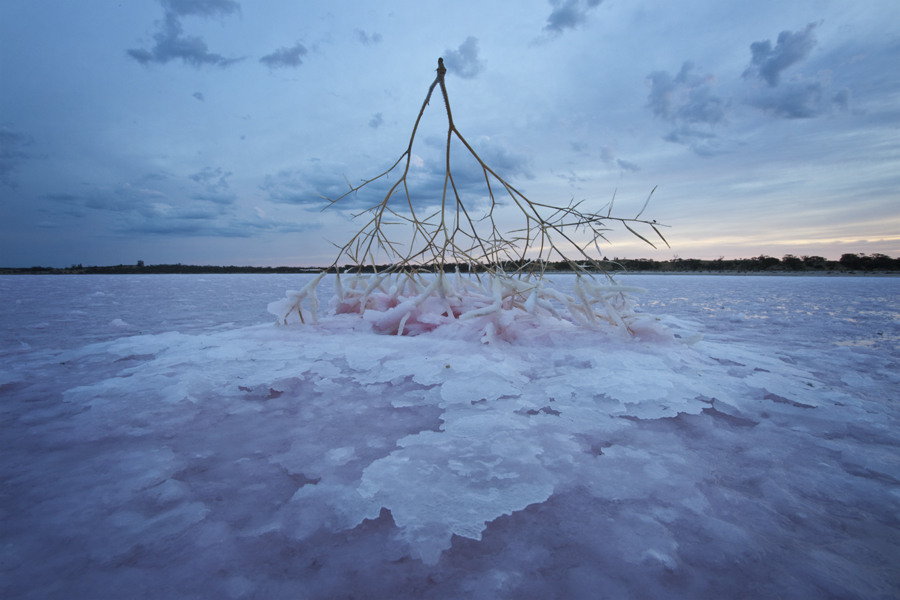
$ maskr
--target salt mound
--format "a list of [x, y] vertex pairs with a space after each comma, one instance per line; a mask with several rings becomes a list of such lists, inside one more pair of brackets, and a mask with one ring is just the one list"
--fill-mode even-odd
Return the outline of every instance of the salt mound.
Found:
[[[150, 358], [122, 375], [66, 391], [66, 401], [92, 408], [76, 418], [79, 436], [107, 436], [107, 425], [138, 434], [210, 415], [240, 415], [247, 438], [272, 439], [278, 450], [263, 452], [298, 485], [291, 499], [275, 511], [255, 516], [254, 532], [280, 530], [300, 540], [323, 528], [334, 531], [350, 529], [388, 508], [412, 556], [434, 565], [455, 535], [478, 540], [486, 524], [586, 481], [601, 482], [606, 478], [593, 450], [633, 425], [629, 419], [653, 419], [700, 413], [714, 404], [718, 411], [739, 414], [740, 398], [761, 395], [761, 386], [786, 398], [802, 399], [804, 390], [785, 364], [769, 365], [764, 379], [748, 375], [711, 385], [722, 364], [678, 341], [674, 334], [690, 337], [672, 321], [666, 337], [623, 339], [578, 326], [566, 320], [549, 320], [541, 327], [519, 328], [516, 343], [475, 344], [456, 335], [465, 322], [443, 325], [423, 336], [373, 336], [378, 321], [340, 313], [311, 326], [261, 327], [201, 336], [165, 335], [122, 338], [102, 349], [116, 356]], [[162, 482], [186, 465], [172, 465], [171, 472], [158, 475]], [[274, 431], [272, 410], [280, 414]], [[628, 461], [645, 459], [622, 455]]]
[[[457, 271], [454, 277], [439, 272], [428, 279], [420, 273], [344, 274], [344, 281], [339, 273], [335, 275], [335, 293], [329, 304], [328, 316], [356, 314], [367, 320], [375, 332], [400, 335], [417, 335], [448, 326], [456, 328], [455, 335], [489, 342], [498, 339], [511, 341], [517, 338], [521, 328], [531, 329], [548, 319], [568, 322], [592, 329], [607, 329], [628, 337], [640, 329], [666, 337], [666, 332], [651, 319], [636, 313], [632, 295], [647, 292], [642, 288], [618, 284], [611, 278], [606, 285], [578, 276], [573, 287], [574, 296], [546, 286], [544, 280], [512, 276], [499, 271], [463, 276]], [[324, 276], [324, 271], [300, 291], [289, 290], [284, 299], [269, 304], [268, 311], [277, 316], [279, 324], [318, 322], [319, 301], [316, 295], [316, 287]], [[305, 299], [307, 310], [302, 306]]]

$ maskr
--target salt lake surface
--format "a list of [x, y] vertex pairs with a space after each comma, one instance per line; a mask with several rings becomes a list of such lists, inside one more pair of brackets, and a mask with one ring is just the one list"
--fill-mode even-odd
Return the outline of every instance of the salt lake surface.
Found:
[[[638, 302], [683, 340], [704, 339], [691, 345], [670, 339], [627, 339], [551, 322], [514, 342], [487, 344], [433, 334], [398, 339], [323, 321], [319, 326], [275, 327], [265, 307], [310, 278], [296, 275], [159, 275], [151, 276], [0, 276], [0, 596], [8, 598], [891, 598], [900, 596], [900, 278], [628, 275], [622, 281], [650, 290]], [[331, 293], [325, 279], [318, 292], [324, 302]], [[551, 276], [564, 289], [571, 276]]]

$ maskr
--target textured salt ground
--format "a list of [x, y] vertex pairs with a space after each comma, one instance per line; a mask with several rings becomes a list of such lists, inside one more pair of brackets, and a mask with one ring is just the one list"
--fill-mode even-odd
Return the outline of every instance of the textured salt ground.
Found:
[[303, 278], [269, 276], [1, 278], [3, 323], [0, 562], [4, 597], [79, 597], [706, 598], [891, 598], [897, 594], [900, 497], [897, 414], [899, 286], [896, 279], [817, 279], [629, 276], [625, 281], [651, 290], [641, 304], [685, 337], [699, 330], [706, 338], [695, 346], [649, 340], [629, 342], [563, 327], [499, 347], [424, 336], [400, 339], [350, 331], [344, 322], [309, 329], [266, 325], [265, 305]]

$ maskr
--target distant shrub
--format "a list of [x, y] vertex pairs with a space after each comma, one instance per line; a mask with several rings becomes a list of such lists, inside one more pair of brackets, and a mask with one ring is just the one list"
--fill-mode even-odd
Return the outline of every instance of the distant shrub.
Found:
[[802, 270], [804, 265], [802, 259], [790, 254], [788, 254], [782, 257], [782, 262], [786, 268], [790, 270], [797, 271]]
[[763, 270], [768, 270], [768, 269], [777, 265], [781, 262], [777, 258], [765, 255], [761, 255], [753, 259], [757, 263], [759, 268]]
[[842, 255], [839, 261], [841, 265], [850, 270], [875, 271], [881, 271], [900, 270], [900, 259], [894, 259], [889, 256], [878, 253], [874, 253], [868, 256], [864, 254], [856, 254], [848, 253]]
[[873, 270], [896, 270], [900, 265], [900, 260], [894, 259], [886, 255], [876, 253], [869, 256], [871, 268]]

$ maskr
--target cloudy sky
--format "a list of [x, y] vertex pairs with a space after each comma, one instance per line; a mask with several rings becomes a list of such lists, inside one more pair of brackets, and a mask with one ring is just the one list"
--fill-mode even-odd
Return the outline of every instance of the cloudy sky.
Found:
[[[611, 233], [607, 256], [669, 258], [806, 254], [836, 258], [845, 252], [900, 254], [900, 6], [896, 0], [842, 1], [601, 0], [357, 1], [309, 2], [294, 0], [0, 0], [0, 266], [160, 263], [263, 265], [327, 265], [355, 228], [351, 217], [384, 187], [349, 198], [323, 212], [323, 198], [343, 194], [348, 183], [377, 175], [404, 152], [415, 119], [442, 56], [455, 123], [487, 162], [533, 200], [557, 204], [581, 200], [599, 210], [616, 193], [614, 214], [633, 218], [654, 186], [658, 186], [645, 215], [664, 224], [671, 247], [655, 250], [626, 234]], [[439, 100], [430, 105], [413, 147], [412, 195], [422, 206], [436, 203], [446, 118]], [[476, 209], [485, 205], [475, 168], [458, 162], [460, 184]], [[500, 221], [516, 224], [508, 206]]]

